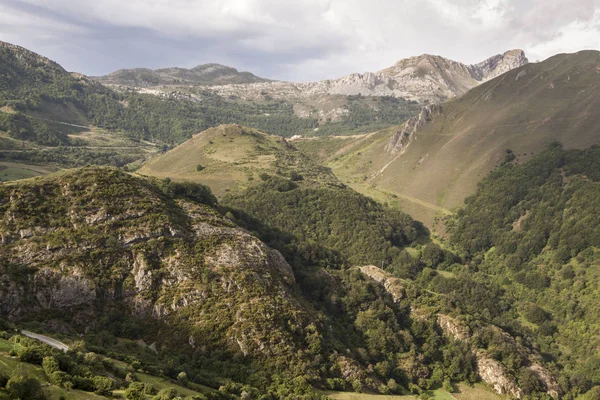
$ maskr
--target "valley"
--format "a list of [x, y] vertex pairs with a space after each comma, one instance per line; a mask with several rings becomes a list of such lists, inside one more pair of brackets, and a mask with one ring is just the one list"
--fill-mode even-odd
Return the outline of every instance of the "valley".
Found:
[[218, 64], [204, 64], [194, 68], [133, 69], [94, 78], [68, 72], [50, 59], [0, 41], [0, 398], [65, 399], [331, 399], [549, 399], [594, 400], [600, 391], [599, 324], [597, 301], [600, 291], [599, 151], [600, 51], [581, 51], [530, 64], [522, 51], [515, 49], [471, 65], [429, 55], [409, 58], [376, 73], [355, 74], [336, 80], [300, 84], [270, 80]]

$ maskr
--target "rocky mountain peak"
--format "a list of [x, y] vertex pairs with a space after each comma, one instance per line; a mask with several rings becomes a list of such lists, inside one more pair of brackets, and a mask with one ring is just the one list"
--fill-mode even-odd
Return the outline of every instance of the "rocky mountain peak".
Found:
[[518, 49], [514, 49], [491, 57], [479, 63], [468, 66], [470, 72], [475, 79], [481, 81], [485, 81], [493, 78], [511, 70], [527, 64], [528, 60], [523, 50]]

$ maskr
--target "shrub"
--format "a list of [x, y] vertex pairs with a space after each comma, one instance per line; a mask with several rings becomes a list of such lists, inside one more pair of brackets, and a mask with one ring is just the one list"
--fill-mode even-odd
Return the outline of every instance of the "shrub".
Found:
[[41, 364], [43, 359], [43, 353], [40, 348], [36, 347], [32, 347], [22, 346], [17, 351], [17, 356], [20, 361], [36, 364]]
[[52, 356], [48, 356], [43, 358], [42, 365], [43, 368], [45, 373], [49, 378], [52, 373], [59, 371], [59, 364], [57, 360]]
[[144, 392], [145, 386], [143, 383], [139, 382], [132, 382], [127, 389], [126, 389], [124, 393], [124, 397], [128, 400], [144, 400], [145, 396]]
[[9, 395], [9, 398], [14, 399], [42, 400], [45, 399], [45, 395], [43, 394], [40, 382], [34, 378], [25, 376], [20, 374], [18, 374], [11, 377], [6, 384], [6, 390]]
[[93, 379], [94, 386], [95, 388], [95, 392], [101, 395], [109, 395], [113, 386], [113, 382], [110, 378], [101, 376], [95, 376]]
[[171, 400], [177, 397], [178, 393], [175, 388], [162, 388], [158, 393], [153, 399], [154, 400]]

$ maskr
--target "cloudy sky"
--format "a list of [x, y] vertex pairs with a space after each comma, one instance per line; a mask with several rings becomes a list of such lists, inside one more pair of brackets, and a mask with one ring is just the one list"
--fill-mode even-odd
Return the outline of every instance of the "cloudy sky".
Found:
[[191, 67], [200, 63], [216, 62], [225, 64], [269, 78], [302, 81], [339, 77], [352, 72], [375, 71], [391, 65], [398, 59], [424, 53], [437, 54], [463, 62], [476, 62], [511, 48], [523, 48], [531, 61], [541, 60], [560, 52], [572, 52], [584, 49], [600, 49], [600, 0], [76, 0], [0, 0], [0, 40], [21, 45], [57, 61], [67, 69], [91, 75], [105, 74], [121, 68], [143, 67], [156, 68], [172, 66]]

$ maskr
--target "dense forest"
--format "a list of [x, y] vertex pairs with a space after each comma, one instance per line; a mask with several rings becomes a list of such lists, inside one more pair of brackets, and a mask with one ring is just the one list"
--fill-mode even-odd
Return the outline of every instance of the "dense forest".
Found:
[[[600, 328], [600, 316], [598, 305], [600, 294], [600, 147], [594, 146], [586, 150], [565, 150], [556, 142], [522, 166], [507, 161], [480, 183], [477, 193], [466, 200], [466, 204], [448, 224], [449, 242], [465, 260], [467, 264], [451, 266], [448, 270], [457, 273], [458, 279], [438, 278], [434, 285], [443, 287], [447, 293], [453, 293], [456, 303], [465, 311], [478, 313], [483, 318], [520, 334], [537, 345], [548, 361], [563, 369], [565, 376], [562, 386], [571, 387], [572, 393], [585, 392], [600, 384], [600, 358], [598, 351], [600, 344], [597, 334]], [[465, 278], [481, 283], [468, 289], [460, 283]], [[479, 285], [486, 285], [474, 292]]]

